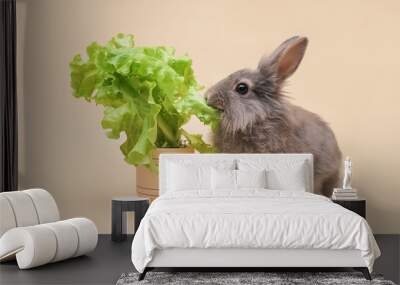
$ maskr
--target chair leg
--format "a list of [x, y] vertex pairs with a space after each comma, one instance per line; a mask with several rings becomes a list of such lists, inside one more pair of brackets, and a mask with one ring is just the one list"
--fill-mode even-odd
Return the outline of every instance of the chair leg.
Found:
[[366, 280], [372, 280], [371, 276], [367, 267], [358, 267], [353, 269], [356, 269], [354, 270], [360, 271], [362, 272]]
[[143, 272], [139, 274], [138, 281], [142, 281], [145, 277], [148, 270], [146, 267]]

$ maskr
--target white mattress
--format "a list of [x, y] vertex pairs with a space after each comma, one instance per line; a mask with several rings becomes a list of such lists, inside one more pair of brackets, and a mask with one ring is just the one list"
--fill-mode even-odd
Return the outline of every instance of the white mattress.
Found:
[[132, 246], [132, 260], [135, 267], [141, 273], [152, 260], [156, 250], [175, 248], [186, 249], [224, 249], [316, 249], [339, 250], [358, 250], [367, 267], [372, 271], [374, 260], [379, 256], [380, 252], [367, 223], [362, 217], [337, 205], [325, 197], [305, 192], [278, 191], [255, 189], [248, 189], [229, 193], [221, 192], [219, 197], [205, 195], [199, 196], [198, 191], [188, 191], [167, 193], [155, 200], [142, 221], [134, 238]]

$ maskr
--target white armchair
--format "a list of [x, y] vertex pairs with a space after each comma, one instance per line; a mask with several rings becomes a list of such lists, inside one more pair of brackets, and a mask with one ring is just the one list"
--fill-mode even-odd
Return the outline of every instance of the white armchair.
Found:
[[20, 269], [27, 269], [45, 264], [83, 255], [95, 249], [97, 244], [98, 234], [96, 226], [91, 220], [84, 218], [77, 218], [60, 221], [60, 217], [57, 205], [50, 193], [42, 189], [29, 189], [31, 190], [8, 192], [0, 193], [0, 262], [16, 258], [18, 265]]

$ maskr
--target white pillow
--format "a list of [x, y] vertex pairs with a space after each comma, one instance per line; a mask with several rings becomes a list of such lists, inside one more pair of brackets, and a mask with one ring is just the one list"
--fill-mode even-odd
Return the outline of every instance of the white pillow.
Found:
[[309, 178], [310, 171], [308, 162], [303, 160], [283, 159], [271, 159], [267, 160], [259, 159], [241, 159], [237, 161], [239, 170], [246, 170], [253, 171], [261, 169], [266, 169], [267, 173], [267, 188], [273, 190], [305, 191], [311, 188], [312, 182]]
[[211, 190], [211, 167], [203, 166], [196, 166], [192, 165], [188, 166], [183, 164], [169, 163], [168, 168], [168, 172], [167, 185], [168, 191], [174, 191], [197, 190]]
[[303, 163], [294, 164], [289, 168], [279, 170], [275, 169], [269, 170], [267, 172], [267, 181], [268, 181], [267, 185], [268, 189], [277, 190], [302, 191], [306, 191], [306, 187], [308, 184], [308, 177], [304, 174], [308, 172], [304, 168], [308, 166], [303, 162]]
[[264, 168], [263, 170], [236, 170], [236, 175], [237, 187], [238, 189], [243, 188], [267, 188], [267, 172]]
[[243, 188], [267, 188], [267, 181], [266, 170], [252, 171], [244, 170], [240, 170], [220, 169], [212, 168], [211, 175], [212, 190], [231, 190], [229, 191], [237, 190]]
[[211, 177], [212, 189], [215, 190], [236, 190], [236, 170], [230, 169], [218, 169], [213, 167], [211, 173], [212, 173]]

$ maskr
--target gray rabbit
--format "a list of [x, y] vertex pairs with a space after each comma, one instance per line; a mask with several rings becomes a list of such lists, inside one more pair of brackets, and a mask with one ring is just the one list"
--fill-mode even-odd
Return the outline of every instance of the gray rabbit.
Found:
[[222, 152], [233, 153], [312, 153], [314, 157], [314, 193], [330, 196], [339, 179], [339, 170], [341, 158], [341, 153], [334, 134], [328, 125], [319, 116], [300, 107], [291, 104], [283, 94], [282, 88], [286, 79], [295, 72], [303, 57], [308, 43], [307, 37], [292, 37], [281, 44], [271, 55], [262, 57], [256, 70], [246, 69], [240, 70], [230, 75], [210, 88], [205, 95], [208, 104], [222, 111], [221, 122], [214, 139], [216, 147]]

